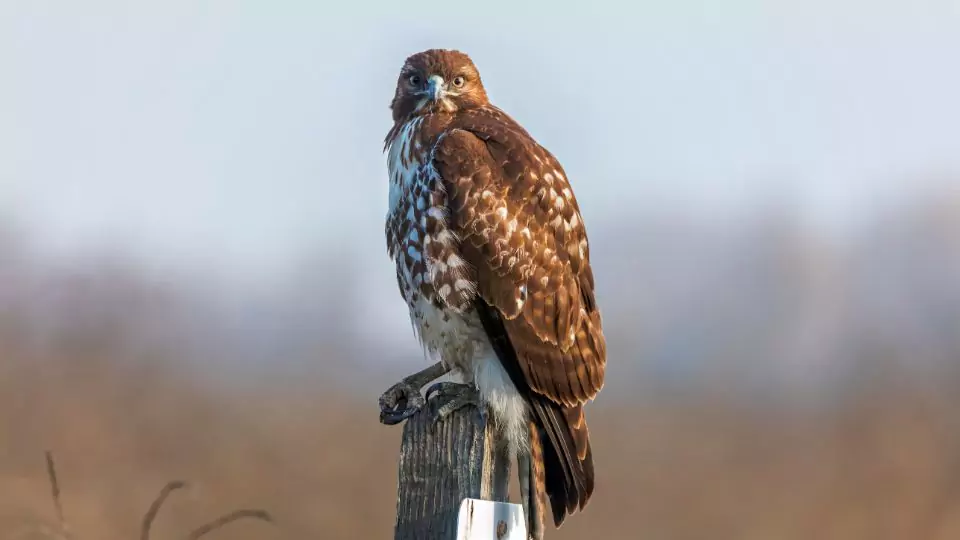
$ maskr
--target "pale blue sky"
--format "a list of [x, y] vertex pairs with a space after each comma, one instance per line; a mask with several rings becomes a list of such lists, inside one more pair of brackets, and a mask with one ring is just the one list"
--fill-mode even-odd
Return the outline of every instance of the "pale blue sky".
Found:
[[51, 248], [68, 249], [106, 240], [128, 244], [160, 260], [194, 260], [270, 273], [307, 249], [328, 249], [332, 242], [353, 242], [379, 286], [394, 287], [381, 229], [387, 201], [382, 139], [390, 124], [388, 105], [400, 65], [408, 54], [430, 47], [462, 48], [477, 61], [493, 100], [524, 123], [566, 166], [591, 227], [637, 204], [642, 211], [732, 215], [773, 198], [791, 201], [823, 223], [835, 223], [917, 187], [929, 175], [960, 172], [960, 2], [871, 1], [707, 2], [584, 3], [576, 12], [552, 2], [346, 2], [332, 9], [315, 2], [164, 1], [158, 2], [4, 0], [0, 5], [0, 211], [28, 224]]

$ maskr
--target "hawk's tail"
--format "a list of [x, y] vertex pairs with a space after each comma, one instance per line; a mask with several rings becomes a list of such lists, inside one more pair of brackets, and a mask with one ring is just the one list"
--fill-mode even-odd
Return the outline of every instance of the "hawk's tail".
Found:
[[[560, 451], [552, 442], [559, 437], [554, 430], [560, 423], [552, 421], [558, 417], [552, 415], [548, 422], [551, 427], [544, 428], [536, 412], [544, 412], [543, 407], [534, 407], [534, 413], [529, 421], [529, 454], [518, 456], [521, 493], [528, 526], [528, 537], [533, 540], [542, 540], [545, 531], [544, 524], [548, 511], [552, 511], [553, 521], [556, 527], [560, 526], [567, 516], [586, 506], [594, 487], [592, 455], [588, 439], [583, 439], [584, 454], [582, 458], [570, 456], [564, 452], [573, 445], [573, 437], [560, 435]], [[578, 427], [571, 432], [578, 434]]]
[[528, 423], [529, 429], [529, 454], [525, 456], [518, 456], [519, 470], [521, 489], [521, 496], [524, 497], [523, 504], [525, 510], [528, 533], [528, 538], [535, 540], [541, 540], [545, 534], [544, 525], [545, 517], [548, 511], [546, 480], [543, 455], [544, 448], [538, 424], [531, 419]]
[[[478, 299], [475, 304], [480, 320], [503, 367], [520, 394], [525, 397], [530, 407], [531, 420], [531, 451], [539, 447], [541, 457], [531, 457], [527, 480], [532, 488], [535, 474], [534, 467], [539, 467], [543, 472], [543, 485], [551, 506], [555, 526], [559, 527], [567, 516], [585, 507], [594, 490], [594, 470], [587, 428], [584, 418], [582, 406], [566, 407], [532, 391], [523, 374], [514, 348], [508, 337], [501, 318], [486, 302]], [[529, 524], [537, 522], [528, 519]]]
[[[586, 424], [583, 420], [582, 407], [565, 407], [538, 396], [531, 396], [532, 423], [538, 430], [537, 437], [541, 450], [542, 468], [544, 472], [544, 488], [549, 499], [555, 526], [559, 527], [569, 515], [585, 508], [594, 490], [594, 468]], [[534, 445], [531, 436], [531, 453]]]

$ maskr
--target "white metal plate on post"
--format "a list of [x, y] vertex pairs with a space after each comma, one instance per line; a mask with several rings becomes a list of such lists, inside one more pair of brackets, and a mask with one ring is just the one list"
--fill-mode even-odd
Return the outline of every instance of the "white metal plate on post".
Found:
[[526, 524], [522, 505], [518, 504], [491, 501], [468, 498], [463, 500], [459, 508], [457, 540], [527, 540]]

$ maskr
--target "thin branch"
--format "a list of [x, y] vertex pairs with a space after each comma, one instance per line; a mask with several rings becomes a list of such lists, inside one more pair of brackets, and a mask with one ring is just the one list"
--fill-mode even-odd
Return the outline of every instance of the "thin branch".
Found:
[[197, 540], [206, 534], [237, 520], [245, 518], [252, 518], [267, 522], [272, 524], [274, 521], [270, 514], [264, 510], [254, 509], [241, 509], [224, 515], [210, 522], [199, 527], [190, 533], [186, 538], [188, 540]]
[[[246, 518], [257, 519], [269, 523], [276, 523], [267, 511], [259, 509], [241, 509], [224, 515], [195, 529], [187, 536], [187, 540], [197, 540], [203, 536], [232, 522]], [[187, 487], [187, 483], [182, 481], [169, 481], [160, 491], [144, 515], [142, 522], [140, 540], [149, 540], [153, 522], [166, 500], [173, 491]], [[60, 496], [61, 492], [56, 470], [55, 462], [51, 451], [47, 450], [45, 454], [48, 475], [51, 486], [51, 491], [59, 526], [63, 537], [69, 540], [71, 538], [64, 515]]]
[[51, 491], [60, 530], [62, 535], [66, 538], [70, 538], [66, 521], [64, 515], [60, 495], [60, 488], [56, 472], [55, 462], [51, 450], [45, 451], [47, 470], [51, 486]]
[[174, 490], [184, 488], [187, 484], [182, 481], [171, 481], [165, 485], [153, 502], [144, 516], [142, 522], [140, 540], [149, 540], [152, 525], [159, 511], [166, 499]]

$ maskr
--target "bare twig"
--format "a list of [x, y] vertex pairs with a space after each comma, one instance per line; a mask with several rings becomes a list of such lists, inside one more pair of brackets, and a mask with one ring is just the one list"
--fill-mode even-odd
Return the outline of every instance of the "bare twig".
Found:
[[241, 509], [224, 515], [210, 522], [199, 527], [190, 533], [186, 538], [188, 540], [197, 540], [201, 537], [214, 530], [224, 526], [234, 521], [245, 518], [251, 518], [261, 520], [270, 523], [274, 523], [273, 519], [266, 511], [257, 509]]
[[51, 450], [45, 451], [47, 470], [51, 486], [51, 491], [57, 517], [58, 523], [62, 536], [66, 538], [70, 538], [67, 523], [64, 516], [60, 495], [60, 488], [56, 472], [55, 462]]
[[[275, 522], [267, 511], [259, 509], [241, 509], [223, 515], [193, 530], [185, 539], [190, 540], [196, 540], [211, 532], [235, 521], [246, 518], [257, 519], [271, 524]], [[174, 480], [167, 483], [160, 491], [148, 509], [142, 520], [140, 540], [149, 540], [153, 523], [166, 500], [173, 491], [187, 487], [187, 482]], [[62, 538], [70, 540], [71, 536], [68, 531], [67, 523], [64, 516], [60, 495], [60, 487], [52, 452], [48, 450], [46, 454], [47, 471], [51, 486], [52, 496]]]
[[155, 499], [144, 516], [141, 528], [141, 540], [149, 540], [150, 533], [153, 522], [166, 499], [174, 490], [184, 488], [187, 484], [182, 481], [171, 481], [166, 484]]

